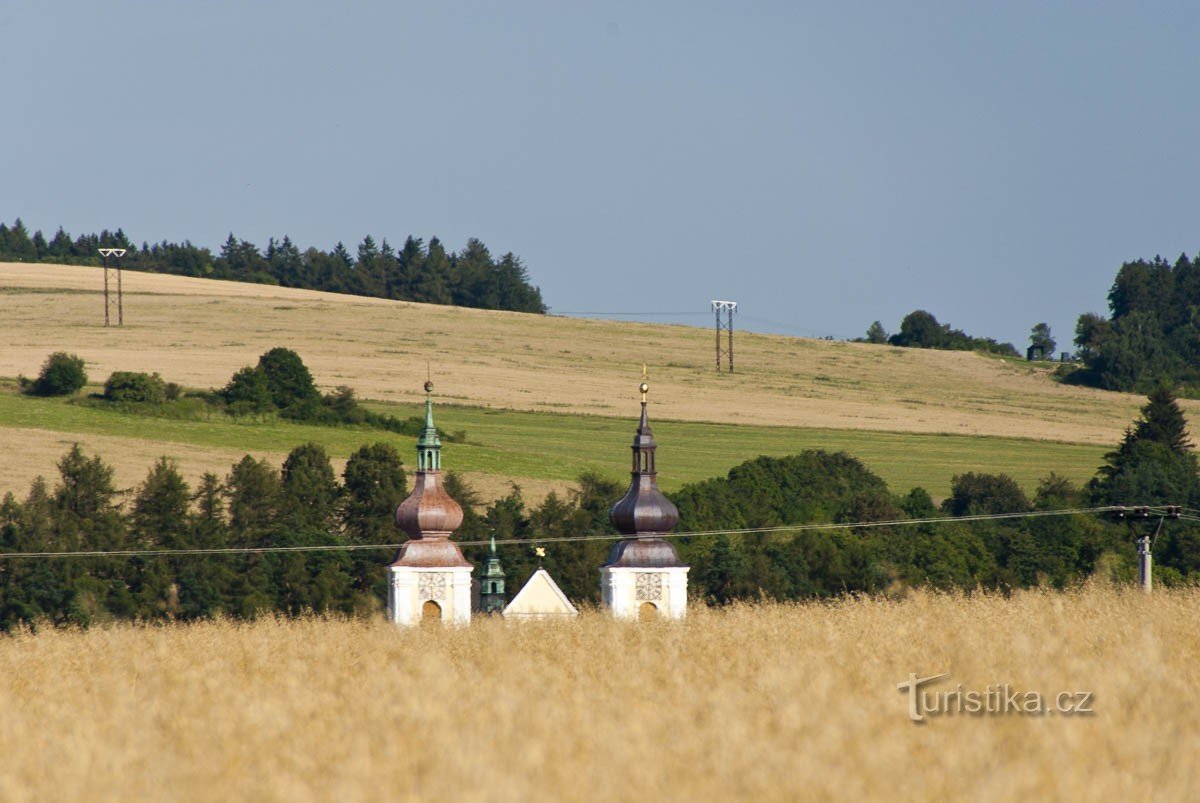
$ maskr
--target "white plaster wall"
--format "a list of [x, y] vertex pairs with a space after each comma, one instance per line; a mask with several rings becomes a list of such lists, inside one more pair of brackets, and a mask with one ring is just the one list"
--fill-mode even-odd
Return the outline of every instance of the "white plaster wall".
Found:
[[[422, 608], [425, 602], [431, 599], [440, 605], [442, 622], [458, 625], [469, 624], [471, 616], [471, 567], [437, 568], [423, 568], [392, 566], [389, 571], [388, 605], [389, 617], [394, 624], [411, 627], [420, 623]], [[437, 586], [437, 593], [431, 593], [429, 586]]]
[[609, 609], [613, 616], [620, 619], [637, 619], [642, 600], [637, 599], [637, 575], [659, 575], [661, 582], [661, 594], [659, 599], [651, 600], [656, 606], [660, 616], [672, 619], [681, 619], [686, 615], [687, 599], [687, 579], [688, 567], [668, 568], [601, 568], [601, 581], [602, 604]]

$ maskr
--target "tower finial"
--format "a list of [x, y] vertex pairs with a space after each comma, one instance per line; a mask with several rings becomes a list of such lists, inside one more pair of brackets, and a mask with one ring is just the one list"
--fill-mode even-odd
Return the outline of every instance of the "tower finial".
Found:
[[639, 388], [642, 397], [641, 401], [644, 406], [647, 402], [647, 395], [649, 388], [648, 381], [647, 383], [648, 375], [646, 362], [642, 364], [642, 381]]
[[418, 440], [418, 469], [422, 471], [427, 470], [440, 470], [440, 441], [433, 418], [432, 400], [433, 382], [428, 378], [424, 384], [426, 394], [425, 417], [424, 428]]

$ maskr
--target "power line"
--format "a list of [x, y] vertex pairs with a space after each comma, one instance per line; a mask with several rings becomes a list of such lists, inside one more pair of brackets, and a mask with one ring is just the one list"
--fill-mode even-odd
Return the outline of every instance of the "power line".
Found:
[[656, 316], [705, 316], [709, 313], [695, 312], [667, 311], [663, 312], [622, 312], [600, 311], [551, 311], [550, 316], [568, 316], [572, 315], [583, 316], [593, 315], [598, 316], [631, 316], [635, 317]]
[[[1097, 507], [993, 514], [981, 514], [956, 517], [936, 517], [842, 523], [819, 523], [750, 528], [720, 529], [660, 534], [665, 538], [684, 538], [715, 535], [748, 535], [752, 534], [857, 529], [1038, 518], [1102, 513], [1126, 509], [1122, 505]], [[379, 550], [400, 548], [401, 543], [328, 545], [235, 547], [207, 548], [99, 550], [17, 552], [0, 552], [0, 559], [142, 557], [320, 552]], [[620, 540], [631, 536], [617, 534], [590, 535], [496, 540], [496, 545], [519, 545], [532, 546], [538, 544]], [[455, 541], [459, 546], [488, 546], [489, 540]], [[1189, 520], [1200, 521], [1200, 518], [1184, 516]]]

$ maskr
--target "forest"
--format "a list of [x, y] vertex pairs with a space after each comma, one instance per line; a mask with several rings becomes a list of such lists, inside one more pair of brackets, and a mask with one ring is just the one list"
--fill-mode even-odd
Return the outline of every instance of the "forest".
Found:
[[230, 234], [217, 255], [188, 241], [135, 244], [121, 229], [72, 238], [60, 227], [49, 240], [38, 230], [31, 235], [19, 217], [11, 226], [0, 222], [0, 261], [100, 265], [99, 248], [127, 248], [119, 264], [124, 269], [266, 284], [408, 301], [544, 314], [547, 310], [538, 287], [532, 285], [523, 262], [510, 251], [496, 259], [481, 241], [471, 238], [460, 252], [449, 252], [438, 238], [424, 240], [408, 235], [398, 252], [385, 238], [377, 242], [368, 234], [352, 253], [339, 241], [330, 252], [313, 247], [302, 250], [287, 236], [269, 240], [265, 249]]
[[[365, 444], [352, 455], [339, 479], [321, 445], [298, 445], [279, 467], [246, 455], [223, 477], [209, 473], [191, 488], [168, 459], [159, 459], [136, 490], [119, 493], [103, 460], [74, 447], [61, 458], [57, 482], [35, 481], [22, 500], [9, 492], [0, 503], [0, 548], [4, 553], [131, 550], [134, 554], [63, 558], [6, 558], [0, 561], [0, 626], [99, 623], [116, 619], [165, 620], [333, 612], [368, 615], [383, 610], [386, 569], [396, 548], [344, 549], [402, 541], [392, 515], [409, 490], [402, 456], [388, 443]], [[938, 507], [923, 488], [897, 495], [850, 454], [809, 451], [786, 458], [760, 457], [670, 495], [681, 511], [677, 531], [711, 533], [677, 539], [695, 601], [718, 605], [738, 600], [823, 598], [851, 592], [880, 593], [911, 586], [969, 590], [1067, 586], [1098, 573], [1120, 580], [1133, 578], [1133, 525], [1090, 513], [993, 521], [960, 521], [964, 516], [1124, 505], [1200, 505], [1200, 476], [1182, 414], [1170, 391], [1158, 390], [1085, 488], [1049, 473], [1030, 500], [1009, 476], [972, 471], [954, 478], [950, 496]], [[575, 602], [598, 603], [598, 573], [613, 540], [554, 542], [559, 536], [614, 535], [607, 512], [624, 491], [623, 485], [588, 473], [566, 497], [551, 493], [539, 506], [527, 506], [518, 487], [487, 506], [461, 478], [449, 472], [445, 487], [464, 506], [465, 522], [456, 535], [469, 559], [481, 565], [490, 535], [507, 542], [498, 548], [512, 595], [538, 565], [534, 546], [546, 545], [545, 566]], [[1200, 530], [1184, 520], [1169, 524], [1155, 546], [1156, 581], [1168, 584], [1194, 581], [1200, 572]], [[788, 533], [712, 533], [804, 523], [847, 524], [866, 521], [895, 522], [887, 526]], [[245, 548], [239, 554], [139, 555], [137, 551]], [[321, 552], [266, 552], [265, 548], [329, 546]]]
[[1172, 264], [1161, 258], [1128, 262], [1120, 267], [1108, 295], [1109, 317], [1092, 312], [1081, 314], [1077, 321], [1074, 341], [1083, 366], [1066, 375], [1066, 381], [1110, 390], [1146, 392], [1162, 382], [1178, 387], [1181, 394], [1192, 398], [1200, 395], [1200, 254], [1194, 260], [1183, 254]]

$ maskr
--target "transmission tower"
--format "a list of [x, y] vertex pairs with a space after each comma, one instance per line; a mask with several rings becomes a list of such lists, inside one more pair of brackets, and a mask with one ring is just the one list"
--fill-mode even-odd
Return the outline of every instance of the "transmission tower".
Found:
[[[727, 355], [728, 370], [731, 374], [734, 370], [733, 328], [733, 316], [737, 306], [737, 302], [724, 300], [711, 300], [715, 318], [716, 354], [716, 371], [721, 372], [722, 355]], [[722, 348], [722, 330], [727, 331], [727, 347]], [[724, 323], [722, 319], [722, 311], [726, 313]]]
[[[99, 252], [103, 258], [105, 317], [105, 327], [110, 326], [110, 308], [109, 275], [110, 271], [109, 264], [110, 257], [115, 257], [118, 261], [126, 252], [125, 248], [100, 248]], [[116, 265], [116, 273], [117, 295], [116, 301], [117, 307], [118, 325], [123, 327], [123, 308], [122, 275], [119, 260]]]

